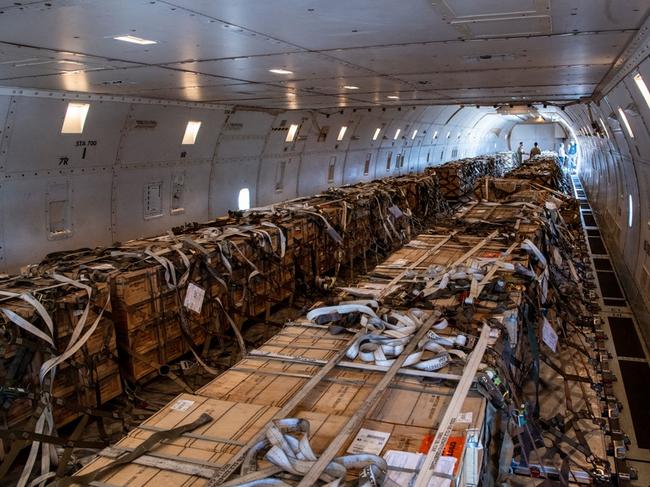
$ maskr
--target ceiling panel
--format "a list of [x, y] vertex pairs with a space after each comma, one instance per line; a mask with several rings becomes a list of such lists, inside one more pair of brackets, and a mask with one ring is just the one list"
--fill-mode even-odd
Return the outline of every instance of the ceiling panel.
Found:
[[609, 64], [602, 65], [576, 65], [552, 67], [509, 68], [476, 70], [469, 77], [466, 71], [458, 71], [447, 73], [443, 72], [403, 75], [399, 78], [427, 89], [442, 89], [449, 87], [475, 88], [480, 87], [503, 87], [534, 85], [555, 85], [589, 83], [597, 83], [605, 74], [609, 68]]
[[[243, 80], [263, 82], [279, 82], [296, 79], [302, 79], [367, 75], [370, 71], [331, 58], [318, 53], [299, 52], [259, 57], [250, 57], [209, 61], [201, 61], [169, 65], [174, 67]], [[271, 73], [269, 70], [275, 68], [285, 69], [293, 73], [286, 75]]]
[[86, 72], [72, 72], [64, 74], [1, 81], [2, 83], [35, 88], [71, 91], [88, 91], [96, 93], [127, 94], [134, 94], [144, 90], [211, 85], [233, 83], [228, 80], [193, 73], [161, 68], [154, 66]]
[[504, 39], [495, 39], [476, 41], [459, 41], [440, 44], [426, 44], [341, 50], [329, 53], [336, 58], [377, 71], [393, 75], [423, 72], [435, 68], [442, 70], [465, 70], [492, 68], [508, 68], [582, 64], [604, 64], [613, 62], [618, 53], [630, 39], [630, 33], [615, 32], [596, 35], [573, 35], [537, 38], [520, 38], [515, 41]]
[[51, 74], [68, 73], [81, 70], [86, 70], [90, 71], [129, 67], [135, 64], [101, 59], [77, 54], [61, 53], [38, 49], [0, 44], [0, 79], [46, 75]]
[[[270, 2], [255, 0], [63, 0], [13, 2], [0, 0], [0, 85], [30, 88], [105, 93], [191, 101], [214, 101], [272, 107], [359, 106], [465, 102], [481, 99], [508, 101], [513, 96], [535, 98], [556, 96], [568, 99], [590, 94], [606, 73], [650, 12], [648, 0], [573, 0], [569, 2], [538, 0], [411, 0], [406, 4], [390, 0], [277, 0]], [[129, 35], [157, 41], [150, 45], [130, 44], [112, 39], [119, 35]], [[269, 73], [273, 67], [294, 71], [289, 75]]]
[[[291, 51], [297, 49], [288, 44], [224, 24], [219, 21], [174, 8], [162, 2], [143, 0], [54, 0], [49, 3], [53, 6], [43, 8], [42, 4], [9, 10], [0, 16], [0, 40], [60, 50], [92, 54], [98, 56], [150, 64], [197, 59], [208, 59]], [[152, 45], [139, 45], [126, 43], [112, 38], [120, 35], [130, 35], [158, 42]]]
[[[380, 92], [397, 92], [413, 88], [410, 84], [396, 79], [374, 75], [372, 76], [351, 76], [336, 78], [316, 78], [304, 80], [298, 80], [284, 81], [277, 84], [284, 86], [290, 89], [305, 90], [313, 91], [324, 94], [344, 94], [354, 97], [355, 93]], [[353, 86], [358, 88], [358, 90], [350, 89], [346, 89], [345, 86]]]
[[455, 29], [442, 20], [428, 0], [411, 0], [407, 3], [391, 0], [354, 1], [346, 0], [277, 0], [271, 1], [251, 0], [172, 0], [168, 3], [191, 9], [258, 32], [262, 32], [309, 49], [329, 49], [343, 47], [354, 47], [392, 43], [402, 43], [452, 39], [458, 37]]

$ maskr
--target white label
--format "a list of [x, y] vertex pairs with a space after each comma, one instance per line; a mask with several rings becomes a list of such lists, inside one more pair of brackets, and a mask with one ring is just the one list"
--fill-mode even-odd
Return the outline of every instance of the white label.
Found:
[[470, 411], [471, 412], [463, 412], [458, 415], [456, 419], [456, 423], [472, 423], [473, 415], [474, 414]]
[[362, 428], [359, 431], [356, 437], [346, 452], [353, 454], [366, 453], [378, 455], [380, 454], [387, 442], [390, 436], [390, 433]]
[[188, 410], [195, 402], [190, 400], [180, 399], [174, 403], [171, 407], [172, 410], [184, 412]]
[[[411, 484], [420, 470], [422, 462], [424, 461], [425, 455], [417, 453], [390, 450], [384, 456], [389, 468], [387, 478], [395, 483], [391, 485], [407, 486]], [[441, 456], [438, 461], [434, 470], [435, 472], [449, 475], [453, 475], [456, 459], [455, 457]], [[437, 476], [433, 476], [429, 482], [427, 487], [451, 487], [451, 480]]]
[[542, 336], [543, 342], [554, 352], [558, 351], [557, 350], [558, 336], [552, 326], [546, 318], [544, 318], [542, 330]]
[[184, 306], [188, 309], [197, 313], [201, 312], [203, 302], [205, 294], [205, 290], [202, 288], [192, 283], [189, 283], [184, 301]]

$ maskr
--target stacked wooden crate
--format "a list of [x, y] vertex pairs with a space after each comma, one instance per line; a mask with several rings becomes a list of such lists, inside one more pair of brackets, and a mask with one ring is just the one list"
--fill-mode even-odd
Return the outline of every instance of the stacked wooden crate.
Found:
[[[320, 195], [279, 204], [269, 208], [238, 212], [211, 222], [186, 225], [162, 236], [130, 241], [117, 246], [88, 253], [71, 254], [66, 265], [71, 269], [87, 266], [111, 286], [112, 303], [123, 377], [133, 382], [147, 379], [172, 361], [203, 344], [210, 337], [223, 335], [228, 329], [270, 311], [271, 307], [290, 300], [297, 289], [315, 285], [322, 276], [335, 274], [341, 264], [347, 264], [371, 250], [385, 251], [410, 239], [413, 225], [438, 215], [432, 201], [439, 199], [434, 175], [424, 176], [406, 176], [340, 188]], [[201, 295], [194, 308], [186, 306], [188, 284]]]
[[530, 159], [516, 168], [507, 173], [507, 178], [520, 179], [527, 179], [538, 185], [555, 190], [567, 192], [569, 188], [568, 180], [555, 156], [537, 156]]
[[502, 175], [504, 171], [508, 166], [508, 159], [499, 155], [494, 156], [484, 156], [464, 159], [449, 162], [437, 167], [426, 170], [434, 173], [438, 176], [441, 192], [446, 198], [453, 199], [457, 199], [468, 194], [472, 191], [477, 180], [482, 177], [487, 176], [497, 177]]
[[[0, 283], [1, 299], [0, 326], [3, 332], [0, 336], [0, 382], [3, 386], [0, 390], [2, 427], [16, 427], [28, 420], [40, 407], [43, 393], [50, 391], [47, 383], [42, 386], [38, 376], [42, 365], [51, 358], [61, 355], [67, 350], [79, 321], [83, 319], [88, 300], [88, 292], [72, 285], [41, 277], [25, 279], [12, 279]], [[83, 330], [77, 330], [76, 339], [81, 331], [81, 338], [89, 331], [102, 312], [97, 326], [78, 351], [58, 366], [52, 384], [52, 396], [54, 421], [57, 427], [68, 423], [79, 416], [84, 409], [98, 407], [122, 393], [122, 385], [119, 373], [114, 325], [110, 312], [110, 306], [102, 313], [108, 298], [108, 286], [104, 283], [92, 284], [92, 293]], [[46, 323], [33, 304], [19, 296], [28, 296], [36, 300], [44, 307], [51, 319], [54, 333], [51, 337]], [[39, 331], [52, 338], [55, 348], [50, 347], [47, 341], [30, 331], [16, 325], [11, 317], [18, 321], [22, 319], [33, 325]], [[83, 284], [91, 284], [84, 280]]]
[[[207, 422], [177, 438], [167, 440], [127, 464], [99, 473], [92, 481], [118, 486], [154, 487], [162, 482], [199, 486], [223, 474], [222, 468], [239, 458], [272, 420], [289, 416], [310, 421], [309, 440], [317, 457], [327, 451], [331, 444], [340, 445], [336, 454], [343, 455], [356, 449], [386, 457], [416, 455], [415, 469], [403, 471], [389, 462], [388, 478], [404, 486], [401, 475], [419, 476], [419, 460], [444, 445], [448, 453], [459, 445], [450, 475], [456, 485], [479, 485], [483, 473], [485, 444], [500, 446], [500, 434], [512, 435], [514, 440], [539, 434], [534, 404], [540, 404], [542, 418], [569, 417], [576, 411], [598, 411], [598, 388], [582, 387], [587, 381], [600, 379], [591, 350], [582, 361], [570, 360], [574, 350], [565, 344], [577, 338], [567, 335], [568, 324], [577, 317], [562, 306], [563, 294], [544, 268], [551, 263], [564, 270], [572, 252], [549, 242], [548, 212], [568, 203], [550, 190], [531, 192], [529, 185], [518, 182], [508, 194], [509, 202], [470, 202], [446, 223], [416, 237], [352, 287], [344, 288], [343, 301], [373, 299], [380, 302], [379, 317], [394, 311], [419, 309], [426, 315], [441, 314], [432, 335], [453, 342], [460, 352], [477, 350], [479, 331], [486, 322], [492, 327], [490, 346], [493, 352], [485, 355], [477, 381], [480, 387], [454, 401], [468, 365], [454, 359], [432, 373], [403, 366], [377, 398], [372, 393], [391, 369], [355, 359], [341, 360], [341, 354], [355, 343], [355, 321], [348, 332], [338, 310], [329, 310], [324, 321], [301, 319], [287, 325], [281, 332], [196, 393], [180, 395], [114, 447], [103, 452], [77, 475], [89, 475], [110, 464], [117, 455], [134, 450], [155, 432], [191, 423], [203, 413], [211, 415]], [[593, 459], [607, 458], [605, 436], [598, 421], [579, 416], [563, 431], [571, 448], [562, 451], [570, 456], [571, 474], [590, 476]], [[543, 447], [522, 442], [511, 459], [518, 474], [525, 458], [529, 475], [535, 475], [532, 468], [537, 463], [544, 477], [561, 472], [560, 460]], [[554, 385], [538, 393], [529, 373], [535, 363], [542, 381]], [[486, 395], [496, 411], [501, 411], [505, 431], [496, 422], [485, 423], [501, 413], [486, 414]], [[280, 472], [266, 459], [260, 462], [260, 478]], [[574, 446], [585, 437], [593, 457], [584, 458]], [[441, 428], [452, 407], [458, 408], [449, 431]], [[543, 346], [542, 354], [551, 366], [540, 365], [532, 350]], [[556, 351], [547, 336], [561, 334], [563, 345]], [[583, 326], [578, 338], [590, 339], [592, 333]], [[353, 421], [359, 411], [365, 411], [359, 422]], [[536, 307], [545, 302], [543, 315]]]

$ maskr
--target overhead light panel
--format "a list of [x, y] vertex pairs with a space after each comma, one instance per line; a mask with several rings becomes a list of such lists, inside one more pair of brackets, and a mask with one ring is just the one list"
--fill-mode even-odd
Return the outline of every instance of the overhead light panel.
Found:
[[381, 128], [376, 128], [376, 129], [371, 140], [376, 141], [379, 136], [380, 132], [381, 132]]
[[337, 137], [337, 141], [342, 141], [346, 133], [348, 127], [346, 126], [342, 126]]
[[400, 99], [399, 98], [399, 96], [391, 95], [390, 95], [386, 97], [389, 99], [396, 100]]
[[298, 124], [291, 124], [284, 142], [293, 142], [296, 136], [299, 126]]
[[630, 125], [626, 116], [624, 112], [621, 107], [618, 107], [618, 112], [620, 117], [623, 122], [630, 137], [630, 138], [634, 138], [634, 135]]
[[639, 90], [643, 96], [649, 108], [650, 108], [650, 92], [641, 75], [642, 74], [638, 74], [634, 76], [634, 80]]
[[411, 139], [414, 140], [418, 132], [417, 128], [415, 131], [414, 129]]
[[438, 131], [434, 131], [432, 139], [437, 139]]
[[200, 121], [188, 121], [186, 127], [184, 135], [182, 141], [182, 145], [191, 145], [195, 144], [202, 122]]
[[67, 108], [66, 113], [61, 131], [62, 134], [82, 134], [90, 105], [86, 103], [69, 103]]
[[276, 74], [287, 75], [293, 74], [293, 72], [289, 70], [278, 68], [271, 68], [273, 69], [269, 69], [269, 72]]
[[448, 132], [447, 137], [447, 139], [449, 139], [451, 134], [451, 132]]
[[344, 88], [350, 90], [357, 90], [360, 88], [357, 86], [349, 85], [345, 85]]
[[117, 36], [113, 38], [113, 39], [125, 42], [141, 45], [148, 45], [157, 44], [157, 41], [150, 40], [130, 35], [123, 35], [121, 36]]
[[402, 130], [398, 128], [395, 133], [394, 140], [397, 140], [401, 131]]

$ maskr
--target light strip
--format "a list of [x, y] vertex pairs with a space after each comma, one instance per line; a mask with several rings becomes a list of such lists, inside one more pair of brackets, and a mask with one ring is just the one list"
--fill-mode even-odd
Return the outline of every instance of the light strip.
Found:
[[624, 112], [621, 107], [618, 107], [618, 112], [625, 126], [630, 137], [630, 138], [634, 138], [634, 135], [630, 125], [626, 116]]
[[284, 142], [293, 142], [297, 133], [299, 126], [298, 124], [291, 124]]
[[414, 140], [418, 132], [417, 128], [415, 131], [414, 129], [411, 139]]
[[347, 130], [347, 126], [342, 126], [337, 137], [337, 141], [342, 141], [344, 137]]
[[397, 140], [401, 131], [402, 130], [398, 128], [396, 131], [394, 138], [394, 140]]
[[124, 35], [120, 36], [113, 37], [113, 39], [125, 42], [141, 45], [148, 45], [157, 44], [157, 41], [145, 39], [130, 35]]
[[381, 128], [376, 128], [376, 129], [373, 136], [372, 140], [375, 141], [376, 141], [381, 131]]
[[293, 72], [289, 70], [278, 68], [271, 68], [273, 69], [269, 69], [269, 72], [276, 74], [288, 75], [293, 74]]
[[609, 139], [609, 134], [606, 126], [601, 117], [599, 120], [605, 132], [607, 138]]
[[649, 108], [650, 108], [650, 92], [641, 75], [642, 74], [636, 74], [638, 75], [634, 76], [634, 80], [639, 90], [643, 96]]
[[200, 121], [188, 121], [187, 123], [185, 132], [182, 141], [182, 145], [191, 145], [195, 144], [202, 122]]
[[62, 134], [81, 134], [82, 135], [87, 115], [91, 104], [70, 102], [68, 105], [61, 131]]
[[628, 193], [628, 227], [632, 229], [633, 223], [633, 202], [632, 195]]

